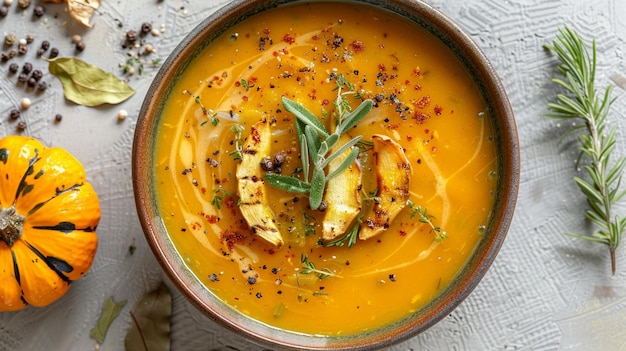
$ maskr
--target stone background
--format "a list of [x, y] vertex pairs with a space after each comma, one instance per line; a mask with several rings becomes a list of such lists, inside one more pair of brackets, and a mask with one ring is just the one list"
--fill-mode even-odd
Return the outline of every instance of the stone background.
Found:
[[[549, 80], [555, 73], [555, 58], [542, 47], [552, 42], [559, 28], [566, 25], [578, 31], [587, 43], [596, 38], [598, 54], [597, 83], [603, 90], [609, 83], [616, 86], [609, 125], [618, 127], [618, 155], [626, 155], [626, 69], [626, 2], [621, 0], [430, 0], [426, 1], [452, 19], [475, 40], [492, 63], [507, 89], [518, 123], [522, 159], [520, 193], [515, 217], [507, 238], [493, 266], [472, 294], [449, 316], [424, 333], [390, 349], [394, 350], [626, 350], [626, 252], [622, 246], [618, 251], [618, 273], [611, 278], [607, 248], [563, 235], [564, 231], [588, 232], [590, 228], [582, 213], [587, 203], [570, 178], [581, 173], [574, 165], [578, 153], [576, 143], [569, 139], [559, 145], [555, 141], [570, 127], [545, 118], [546, 106], [559, 90]], [[17, 134], [16, 123], [8, 119], [9, 111], [18, 106], [23, 97], [29, 97], [34, 105], [21, 115], [28, 127], [21, 133], [39, 138], [47, 145], [63, 146], [85, 164], [88, 177], [100, 195], [103, 216], [99, 227], [100, 247], [92, 270], [60, 300], [44, 309], [28, 308], [17, 313], [0, 313], [0, 350], [123, 350], [125, 334], [130, 326], [129, 310], [143, 294], [155, 288], [166, 279], [145, 241], [136, 215], [131, 180], [131, 147], [138, 110], [157, 69], [146, 67], [142, 75], [124, 76], [118, 64], [126, 62], [128, 50], [122, 47], [126, 30], [139, 30], [142, 22], [151, 22], [161, 35], [145, 37], [158, 51], [151, 56], [164, 58], [191, 29], [227, 1], [173, 0], [105, 0], [92, 20], [93, 29], [86, 29], [70, 20], [63, 4], [42, 4], [47, 10], [42, 18], [32, 17], [33, 5], [25, 11], [18, 9], [15, 0], [6, 18], [0, 19], [0, 35], [13, 32], [18, 39], [34, 33], [35, 41], [26, 55], [13, 59], [21, 65], [26, 60], [42, 71], [51, 88], [41, 95], [16, 84], [16, 76], [8, 74], [8, 64], [0, 64], [0, 135]], [[63, 98], [60, 82], [47, 72], [47, 64], [34, 54], [44, 38], [60, 49], [62, 56], [75, 55], [128, 80], [137, 93], [121, 105], [93, 108], [74, 105]], [[258, 350], [256, 346], [207, 319], [173, 289], [172, 350]], [[106, 298], [129, 301], [111, 327], [103, 344], [98, 346], [89, 336]], [[79, 33], [86, 44], [85, 51], [76, 55], [70, 37]], [[120, 122], [117, 117], [119, 109], [128, 110], [128, 118]], [[53, 122], [56, 113], [64, 115], [60, 123]], [[138, 248], [132, 256], [127, 248], [134, 244]], [[623, 201], [616, 210], [626, 215]]]

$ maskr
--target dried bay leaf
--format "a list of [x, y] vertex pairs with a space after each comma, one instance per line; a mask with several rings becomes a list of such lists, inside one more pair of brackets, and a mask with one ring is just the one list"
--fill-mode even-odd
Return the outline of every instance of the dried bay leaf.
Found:
[[49, 65], [48, 69], [51, 74], [56, 76], [62, 82], [65, 98], [75, 103], [91, 107], [101, 105], [106, 103], [111, 104], [117, 104], [131, 97], [135, 92], [130, 86], [110, 73], [105, 71], [94, 65], [85, 62], [75, 57], [60, 57], [48, 60]]
[[148, 293], [141, 298], [130, 313], [132, 325], [126, 336], [125, 343], [125, 347], [126, 351], [170, 351], [170, 322], [172, 310], [172, 303], [170, 291], [164, 283], [156, 290]]
[[90, 20], [94, 13], [100, 6], [100, 0], [43, 0], [44, 2], [51, 3], [58, 3], [67, 2], [67, 9], [69, 14], [72, 18], [88, 28], [91, 28]]
[[110, 296], [105, 302], [102, 308], [101, 314], [95, 326], [91, 329], [90, 333], [90, 337], [96, 341], [101, 344], [103, 343], [107, 332], [111, 324], [119, 314], [122, 308], [126, 305], [126, 301], [122, 301], [117, 304]]

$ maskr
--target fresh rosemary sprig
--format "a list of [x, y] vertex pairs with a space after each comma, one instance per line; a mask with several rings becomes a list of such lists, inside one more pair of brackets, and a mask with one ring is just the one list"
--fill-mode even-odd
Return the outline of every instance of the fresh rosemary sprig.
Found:
[[[343, 134], [356, 125], [371, 109], [374, 103], [370, 100], [365, 100], [355, 109], [351, 111], [349, 103], [343, 99], [342, 89], [345, 84], [349, 88], [340, 74], [341, 79], [337, 78], [338, 92], [335, 103], [337, 115], [337, 124], [333, 133], [329, 133], [325, 127], [317, 117], [303, 106], [285, 97], [281, 98], [285, 109], [296, 117], [296, 127], [300, 142], [302, 166], [302, 179], [291, 176], [269, 173], [264, 176], [265, 180], [270, 184], [278, 188], [291, 192], [308, 193], [310, 208], [314, 210], [319, 208], [322, 201], [325, 188], [327, 181], [340, 174], [352, 164], [360, 152], [358, 147], [353, 147], [361, 140], [362, 136], [356, 136], [331, 153]], [[331, 161], [349, 149], [351, 150], [349, 156], [345, 158], [341, 165], [327, 175], [325, 169]]]
[[612, 214], [611, 207], [625, 195], [626, 191], [619, 191], [622, 176], [626, 163], [624, 156], [618, 159], [611, 168], [609, 162], [616, 145], [615, 128], [607, 132], [605, 122], [613, 100], [610, 96], [612, 86], [608, 87], [601, 96], [595, 88], [596, 48], [594, 40], [590, 54], [578, 34], [566, 27], [560, 30], [552, 46], [546, 45], [546, 48], [555, 53], [560, 61], [558, 69], [565, 79], [556, 78], [552, 81], [566, 89], [567, 95], [558, 93], [556, 102], [547, 104], [551, 112], [548, 117], [560, 119], [581, 119], [585, 124], [573, 127], [567, 134], [577, 131], [581, 154], [579, 160], [586, 157], [590, 163], [583, 167], [591, 180], [590, 182], [579, 177], [574, 177], [576, 184], [586, 196], [589, 207], [586, 211], [586, 218], [600, 227], [591, 236], [573, 233], [565, 233], [571, 236], [607, 245], [610, 253], [612, 275], [616, 272], [615, 252], [626, 227], [626, 219]]

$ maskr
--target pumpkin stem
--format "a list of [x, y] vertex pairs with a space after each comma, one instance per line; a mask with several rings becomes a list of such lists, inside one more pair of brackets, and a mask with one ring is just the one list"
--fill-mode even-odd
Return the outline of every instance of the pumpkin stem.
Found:
[[9, 247], [12, 247], [13, 243], [21, 237], [23, 225], [25, 218], [17, 213], [15, 208], [16, 207], [12, 206], [8, 208], [4, 208], [0, 209], [0, 240], [4, 241]]

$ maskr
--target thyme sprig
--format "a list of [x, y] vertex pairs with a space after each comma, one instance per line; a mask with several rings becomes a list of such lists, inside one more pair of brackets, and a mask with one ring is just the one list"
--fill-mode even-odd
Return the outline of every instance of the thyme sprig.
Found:
[[[326, 184], [329, 180], [345, 171], [354, 161], [360, 152], [358, 147], [354, 147], [363, 137], [358, 135], [335, 150], [332, 150], [338, 143], [342, 135], [353, 127], [368, 114], [373, 105], [372, 100], [363, 100], [359, 106], [352, 110], [349, 103], [343, 97], [342, 90], [344, 86], [350, 87], [340, 74], [341, 79], [337, 79], [338, 91], [335, 103], [337, 118], [337, 125], [333, 132], [329, 133], [326, 128], [316, 116], [302, 105], [295, 102], [286, 97], [281, 98], [285, 109], [296, 117], [296, 127], [299, 137], [302, 166], [302, 179], [290, 176], [268, 173], [264, 177], [269, 184], [286, 191], [309, 194], [309, 207], [314, 210], [319, 208], [322, 201]], [[349, 156], [345, 158], [339, 167], [327, 174], [325, 169], [332, 160], [341, 155], [347, 150], [351, 150]]]
[[548, 117], [559, 119], [582, 119], [583, 125], [575, 126], [566, 134], [577, 133], [581, 152], [578, 162], [584, 158], [590, 162], [583, 167], [591, 181], [574, 176], [574, 181], [587, 198], [588, 208], [585, 213], [587, 219], [596, 224], [599, 228], [590, 235], [586, 235], [568, 232], [567, 235], [607, 245], [609, 250], [612, 274], [615, 275], [616, 265], [615, 252], [626, 227], [626, 219], [612, 213], [612, 206], [625, 195], [626, 191], [619, 191], [623, 172], [626, 164], [626, 159], [622, 156], [610, 167], [610, 159], [616, 146], [615, 127], [607, 132], [605, 122], [611, 105], [614, 100], [610, 97], [612, 87], [610, 85], [602, 95], [595, 88], [596, 48], [594, 39], [590, 54], [578, 34], [566, 27], [560, 30], [552, 46], [546, 45], [546, 48], [555, 53], [560, 61], [558, 70], [564, 77], [551, 80], [565, 89], [567, 94], [558, 94], [556, 102], [547, 104], [551, 112]]
[[300, 270], [300, 274], [310, 274], [312, 273], [318, 276], [319, 279], [322, 280], [328, 277], [339, 277], [327, 268], [321, 269], [317, 269], [314, 263], [307, 258], [309, 257], [305, 254], [301, 254], [301, 262], [303, 265]]
[[410, 219], [414, 219], [417, 215], [419, 222], [427, 224], [431, 227], [431, 231], [435, 233], [435, 241], [440, 242], [444, 240], [447, 236], [446, 231], [442, 231], [441, 227], [435, 226], [431, 219], [433, 217], [428, 214], [428, 209], [422, 207], [418, 205], [416, 206], [411, 200], [407, 200], [406, 204], [411, 210]]

